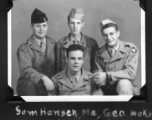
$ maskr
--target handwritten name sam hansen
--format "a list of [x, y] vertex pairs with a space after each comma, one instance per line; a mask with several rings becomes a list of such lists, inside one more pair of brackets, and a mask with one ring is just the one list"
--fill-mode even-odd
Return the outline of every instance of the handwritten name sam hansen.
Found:
[[106, 108], [100, 111], [93, 110], [87, 109], [82, 109], [82, 111], [78, 111], [73, 109], [69, 110], [57, 110], [47, 109], [44, 107], [43, 107], [38, 110], [31, 110], [21, 109], [21, 108], [18, 104], [15, 109], [16, 113], [17, 116], [21, 115], [22, 116], [26, 115], [27, 116], [48, 116], [65, 117], [78, 117], [89, 116], [93, 116], [97, 118], [98, 120], [101, 116], [108, 117], [123, 117], [127, 116], [138, 117], [148, 117], [146, 118], [152, 117], [152, 111], [146, 110], [148, 109], [143, 109], [139, 111], [138, 109], [138, 111], [134, 110], [130, 110], [128, 115], [128, 112], [125, 112], [125, 110], [111, 110], [108, 108]]

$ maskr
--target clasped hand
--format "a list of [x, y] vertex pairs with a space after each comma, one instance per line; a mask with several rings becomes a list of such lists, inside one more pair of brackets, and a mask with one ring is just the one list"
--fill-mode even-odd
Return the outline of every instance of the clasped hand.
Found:
[[54, 84], [51, 79], [46, 76], [42, 77], [43, 82], [45, 86], [48, 91], [52, 91], [54, 88]]
[[105, 85], [106, 83], [106, 72], [102, 72], [101, 71], [94, 73], [93, 79], [96, 85], [97, 84], [99, 86]]

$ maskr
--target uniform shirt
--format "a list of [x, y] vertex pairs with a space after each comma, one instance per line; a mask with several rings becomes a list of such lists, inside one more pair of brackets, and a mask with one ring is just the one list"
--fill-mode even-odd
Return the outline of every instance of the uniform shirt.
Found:
[[127, 42], [121, 41], [120, 39], [119, 44], [119, 48], [113, 57], [111, 58], [108, 52], [107, 44], [106, 44], [100, 48], [96, 54], [96, 65], [98, 66], [98, 70], [101, 71], [108, 72], [108, 78], [111, 82], [117, 81], [121, 79], [127, 79], [133, 81], [134, 81], [137, 70], [138, 65], [138, 61], [139, 53], [137, 48], [134, 44]]
[[[112, 48], [108, 47], [108, 50], [111, 57], [113, 57], [119, 48], [119, 42], [118, 40], [118, 45], [114, 48]], [[113, 54], [112, 51], [114, 51], [114, 55], [111, 54]]]
[[71, 82], [76, 81], [77, 83], [81, 75], [81, 71], [78, 71], [80, 72], [76, 75], [73, 75], [69, 72], [67, 70], [67, 75], [71, 81]]
[[102, 94], [98, 92], [102, 92], [101, 91], [101, 90], [99, 91], [99, 90], [94, 92], [93, 89], [93, 85], [94, 85], [92, 80], [92, 76], [93, 76], [90, 72], [83, 70], [81, 70], [81, 74], [79, 80], [75, 83], [74, 87], [68, 76], [67, 75], [67, 69], [64, 69], [64, 70], [60, 72], [51, 78], [52, 81], [54, 82], [55, 86], [54, 94], [57, 95], [85, 95], [98, 94]]
[[[77, 43], [75, 44], [79, 44], [83, 46], [85, 50], [84, 53], [84, 63], [82, 67], [83, 69], [88, 71], [93, 72], [94, 69], [96, 69], [95, 58], [95, 54], [98, 48], [98, 44], [97, 43], [95, 39], [94, 41], [94, 39], [84, 35], [81, 32], [81, 40]], [[73, 41], [70, 41], [70, 33], [68, 36], [63, 38], [58, 41], [58, 53], [57, 57], [58, 55], [57, 66], [58, 72], [62, 71], [63, 70], [67, 67], [66, 58], [66, 49], [70, 46], [68, 45], [74, 44]]]
[[42, 40], [40, 40], [35, 37], [34, 38], [34, 34], [33, 37], [36, 42], [41, 49], [41, 44], [43, 41], [44, 47], [44, 52], [45, 54], [46, 46], [46, 38], [45, 38]]
[[55, 51], [56, 42], [52, 39], [47, 36], [46, 37], [46, 50], [45, 54], [43, 53], [41, 49], [37, 44], [34, 39], [32, 35], [30, 38], [25, 41], [25, 42], [20, 45], [17, 51], [17, 55], [19, 66], [20, 72], [20, 76], [19, 80], [25, 80], [27, 79], [32, 81], [33, 83], [38, 84], [38, 83], [44, 75], [48, 76], [50, 78], [54, 75], [56, 74], [55, 68], [56, 50]]
[[80, 41], [81, 39], [81, 34], [78, 34], [80, 35], [76, 38], [75, 38], [70, 35], [70, 41]]

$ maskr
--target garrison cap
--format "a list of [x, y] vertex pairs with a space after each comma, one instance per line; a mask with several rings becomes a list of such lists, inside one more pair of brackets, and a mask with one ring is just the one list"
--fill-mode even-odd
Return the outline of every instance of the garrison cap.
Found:
[[76, 19], [83, 20], [84, 12], [85, 11], [81, 8], [75, 9], [77, 8], [72, 8], [70, 12], [68, 17]]
[[110, 23], [117, 24], [111, 20], [107, 19], [106, 19], [102, 21], [101, 20], [100, 25], [101, 27], [105, 26], [105, 25]]
[[32, 14], [31, 17], [31, 23], [42, 23], [48, 21], [48, 19], [45, 13], [44, 13], [36, 8], [35, 9]]

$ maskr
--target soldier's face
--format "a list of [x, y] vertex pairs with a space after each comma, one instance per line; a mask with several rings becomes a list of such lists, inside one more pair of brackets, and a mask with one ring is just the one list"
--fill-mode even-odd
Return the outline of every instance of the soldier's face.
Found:
[[36, 38], [41, 39], [43, 39], [45, 36], [48, 30], [48, 23], [46, 22], [42, 22], [44, 23], [35, 23], [31, 25], [32, 31], [33, 29], [33, 34]]
[[76, 72], [80, 71], [81, 67], [82, 69], [83, 61], [83, 52], [79, 50], [75, 50], [77, 51], [70, 51], [68, 55], [67, 61], [68, 65], [68, 67], [71, 71]]
[[69, 17], [68, 25], [72, 34], [75, 35], [79, 34], [80, 33], [83, 26], [84, 26], [84, 22], [81, 20], [70, 18]]
[[103, 38], [107, 44], [111, 47], [113, 47], [117, 45], [118, 43], [119, 38], [120, 34], [120, 32], [119, 31], [115, 31], [117, 30], [113, 27], [109, 27], [105, 29], [104, 29], [102, 33], [103, 37]]

